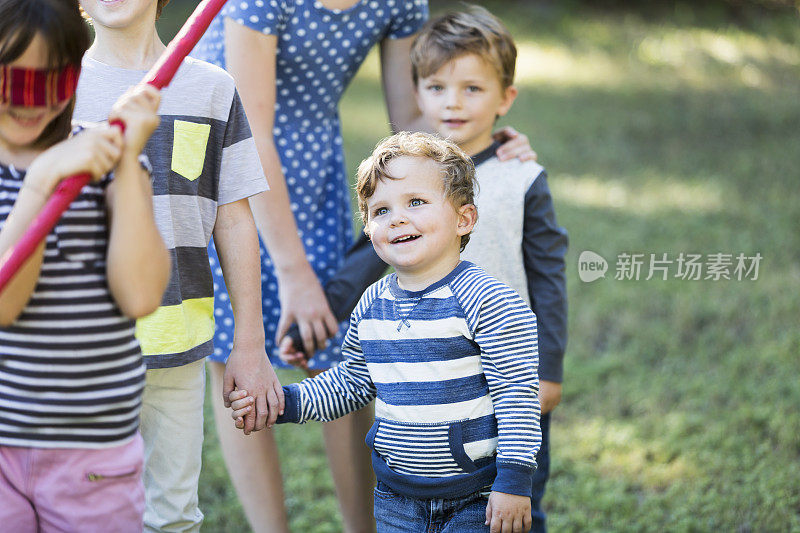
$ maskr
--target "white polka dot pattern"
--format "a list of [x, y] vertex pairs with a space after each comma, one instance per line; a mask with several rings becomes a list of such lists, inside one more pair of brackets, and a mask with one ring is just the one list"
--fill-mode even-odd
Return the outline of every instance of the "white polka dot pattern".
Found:
[[[223, 17], [228, 17], [256, 31], [277, 36], [275, 127], [273, 132], [290, 195], [291, 205], [308, 258], [323, 283], [337, 270], [352, 239], [349, 186], [346, 179], [338, 110], [338, 104], [342, 94], [371, 48], [384, 38], [403, 38], [417, 32], [428, 16], [427, 0], [361, 0], [349, 9], [332, 10], [313, 0], [233, 0], [225, 6], [196, 48], [192, 55], [224, 67]], [[217, 332], [213, 359], [224, 361], [232, 346], [233, 332], [232, 311], [213, 245], [210, 252], [215, 283]], [[280, 313], [277, 282], [272, 263], [262, 244], [262, 294], [267, 353], [275, 354], [274, 338]], [[346, 327], [345, 322], [327, 348], [317, 353], [310, 363], [311, 368], [328, 368], [341, 360], [340, 347]], [[283, 366], [274, 356], [273, 363]]]

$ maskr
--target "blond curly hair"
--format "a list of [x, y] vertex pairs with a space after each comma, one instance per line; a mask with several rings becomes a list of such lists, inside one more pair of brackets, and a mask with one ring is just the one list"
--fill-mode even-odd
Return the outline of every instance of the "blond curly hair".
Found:
[[[475, 167], [470, 157], [453, 142], [427, 133], [415, 132], [401, 132], [382, 140], [377, 144], [371, 156], [362, 161], [358, 168], [357, 175], [356, 190], [361, 218], [366, 228], [369, 218], [367, 201], [374, 193], [379, 181], [387, 179], [399, 179], [389, 175], [388, 166], [392, 160], [404, 156], [424, 158], [438, 164], [442, 171], [442, 182], [445, 196], [457, 209], [464, 205], [473, 204], [478, 185], [475, 176]], [[461, 237], [461, 252], [469, 241], [470, 234]]]

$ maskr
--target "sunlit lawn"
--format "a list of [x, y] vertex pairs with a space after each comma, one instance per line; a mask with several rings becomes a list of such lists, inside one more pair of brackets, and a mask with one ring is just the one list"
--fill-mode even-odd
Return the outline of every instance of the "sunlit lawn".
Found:
[[[800, 255], [798, 183], [800, 164], [800, 28], [797, 15], [759, 16], [742, 28], [713, 13], [694, 18], [688, 7], [648, 22], [640, 15], [578, 11], [568, 15], [555, 8], [526, 7], [527, 2], [492, 3], [519, 40], [518, 83], [521, 94], [506, 122], [527, 133], [549, 173], [560, 223], [569, 229], [570, 334], [563, 402], [554, 416], [552, 477], [546, 502], [553, 531], [800, 531]], [[293, 531], [301, 532], [342, 530], [318, 425], [277, 428]], [[348, 92], [342, 111], [350, 172], [388, 130], [379, 87], [377, 57], [373, 54]], [[645, 280], [650, 254], [676, 259], [679, 253], [762, 255], [758, 280]], [[248, 530], [222, 463], [209, 409], [201, 501], [208, 531]], [[578, 277], [577, 256], [586, 249], [598, 253], [610, 263], [605, 279], [583, 284]], [[645, 253], [641, 280], [614, 280], [618, 254]]]

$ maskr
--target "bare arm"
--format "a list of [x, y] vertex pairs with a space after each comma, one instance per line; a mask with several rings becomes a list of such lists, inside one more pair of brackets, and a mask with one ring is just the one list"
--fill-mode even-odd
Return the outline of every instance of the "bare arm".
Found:
[[138, 157], [158, 123], [156, 112], [160, 99], [158, 91], [148, 86], [139, 86], [124, 94], [111, 110], [110, 119], [120, 119], [127, 125], [124, 137], [125, 146], [115, 172], [114, 181], [108, 188], [107, 195], [110, 217], [110, 231], [107, 258], [107, 273], [109, 288], [113, 297], [123, 313], [132, 318], [138, 318], [154, 312], [160, 303], [169, 278], [170, 268], [168, 253], [155, 223], [152, 204], [152, 191], [148, 174], [140, 165]]
[[269, 181], [271, 190], [249, 198], [256, 223], [276, 268], [279, 284], [281, 315], [275, 341], [279, 342], [292, 322], [297, 321], [309, 356], [317, 348], [324, 346], [325, 340], [334, 334], [338, 327], [325, 298], [319, 280], [307, 260], [304, 249], [299, 237], [294, 216], [291, 210], [289, 196], [278, 153], [273, 138], [274, 113], [276, 86], [275, 77], [277, 36], [265, 35], [225, 19], [226, 63], [235, 80], [252, 129], [262, 165]]
[[128, 317], [137, 318], [145, 316], [156, 310], [161, 301], [163, 293], [169, 280], [170, 268], [169, 256], [154, 220], [152, 201], [152, 190], [148, 173], [141, 167], [136, 154], [125, 154], [115, 170], [115, 179], [108, 189], [107, 195], [110, 217], [110, 232], [107, 259], [107, 274], [110, 291], [121, 311]]
[[410, 58], [410, 49], [416, 35], [398, 39], [386, 38], [380, 43], [380, 53], [383, 90], [390, 121], [392, 131], [432, 131], [425, 122], [414, 98], [415, 89], [412, 78], [412, 68]]
[[[18, 317], [30, 298], [37, 282], [43, 260], [45, 243], [43, 241], [10, 281], [0, 296], [0, 326], [8, 326]], [[0, 233], [0, 258], [10, 252], [14, 245], [24, 233], [37, 214], [44, 205], [47, 198], [43, 192], [28, 186], [23, 186], [17, 200]]]
[[234, 314], [235, 325], [233, 347], [227, 362], [223, 382], [223, 400], [226, 406], [230, 406], [229, 395], [234, 389], [244, 389], [256, 398], [256, 411], [246, 417], [246, 433], [272, 425], [283, 407], [283, 391], [265, 352], [264, 331], [262, 319], [260, 265], [259, 249], [257, 233], [247, 199], [243, 199], [219, 207], [214, 232], [214, 239]]

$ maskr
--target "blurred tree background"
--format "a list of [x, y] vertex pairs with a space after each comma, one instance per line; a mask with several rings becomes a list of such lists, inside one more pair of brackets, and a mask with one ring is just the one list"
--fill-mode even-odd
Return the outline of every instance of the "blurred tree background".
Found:
[[[652, 1], [500, 0], [482, 3], [507, 23], [518, 42], [517, 84], [521, 93], [505, 122], [528, 134], [549, 174], [560, 223], [571, 232], [568, 266], [570, 329], [563, 400], [553, 416], [552, 477], [546, 500], [552, 531], [800, 531], [800, 231], [800, 204], [797, 200], [800, 159], [800, 3], [796, 0]], [[342, 530], [318, 424], [277, 428], [292, 528], [298, 532], [336, 532]], [[349, 88], [341, 107], [349, 174], [389, 129], [380, 89], [378, 56], [372, 53]], [[680, 253], [762, 255], [758, 280], [678, 280], [674, 263], [668, 280], [645, 280], [650, 253], [675, 259]], [[201, 495], [207, 531], [245, 531], [249, 529], [225, 471], [208, 410]], [[576, 268], [582, 250], [596, 251], [610, 262], [605, 279], [582, 284]], [[170, 38], [197, 3], [193, 0], [172, 0], [160, 22], [162, 37]], [[616, 258], [623, 253], [646, 254], [640, 280], [614, 280]], [[459, 2], [430, 0], [432, 12], [459, 8]], [[300, 373], [281, 372], [282, 382], [300, 379]], [[208, 401], [218, 401], [218, 391], [208, 391]]]
[[[485, 0], [471, 2], [485, 7], [495, 13], [512, 13], [516, 10], [538, 19], [552, 20], [556, 18], [604, 13], [617, 16], [629, 14], [636, 14], [647, 19], [660, 19], [687, 22], [703, 20], [719, 24], [732, 24], [748, 26], [764, 17], [785, 16], [798, 22], [797, 16], [800, 11], [800, 0], [702, 0], [686, 1], [664, 0]], [[166, 41], [172, 38], [200, 0], [171, 0], [159, 23], [160, 35]], [[432, 13], [457, 8], [458, 2], [451, 0], [429, 0]]]

